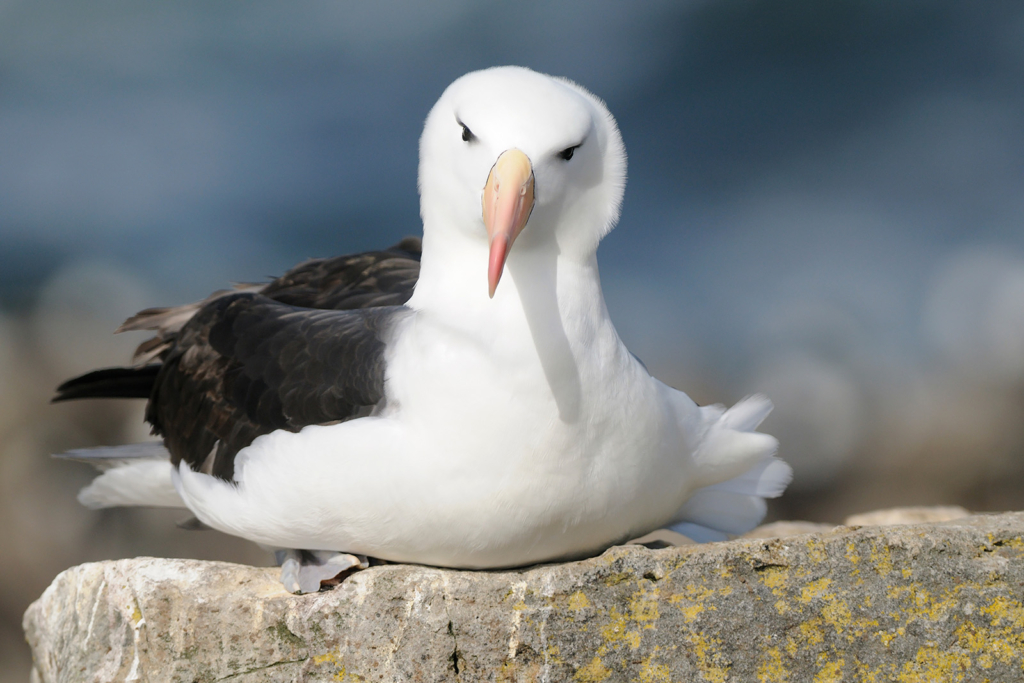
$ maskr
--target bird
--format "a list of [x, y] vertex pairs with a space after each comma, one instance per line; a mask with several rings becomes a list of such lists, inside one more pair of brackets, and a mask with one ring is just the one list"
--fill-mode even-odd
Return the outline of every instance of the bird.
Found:
[[268, 283], [240, 285], [193, 304], [141, 311], [120, 329], [155, 331], [128, 367], [99, 369], [61, 384], [54, 401], [108, 397], [147, 399], [145, 418], [162, 441], [68, 452], [102, 471], [78, 496], [86, 506], [159, 505], [188, 508], [198, 524], [255, 542], [278, 553], [283, 584], [295, 592], [312, 592], [336, 575], [377, 560], [469, 569], [504, 568], [587, 557], [658, 528], [671, 528], [698, 541], [720, 541], [755, 527], [766, 513], [765, 499], [781, 495], [792, 477], [773, 436], [756, 430], [773, 406], [765, 396], [753, 395], [730, 407], [697, 405], [688, 395], [654, 378], [620, 339], [605, 305], [597, 263], [597, 246], [618, 222], [626, 178], [626, 150], [616, 122], [602, 100], [571, 80], [509, 65], [468, 73], [449, 85], [427, 116], [418, 148], [422, 234], [379, 251], [307, 261]]

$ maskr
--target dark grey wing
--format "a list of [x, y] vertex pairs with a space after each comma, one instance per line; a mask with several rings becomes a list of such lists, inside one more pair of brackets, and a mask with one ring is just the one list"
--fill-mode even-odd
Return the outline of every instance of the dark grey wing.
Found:
[[339, 311], [299, 308], [254, 293], [239, 293], [215, 299], [198, 311], [182, 328], [161, 367], [147, 409], [147, 419], [163, 437], [176, 465], [184, 459], [192, 468], [231, 480], [235, 454], [258, 436], [280, 429], [297, 431], [306, 425], [332, 423], [367, 414], [384, 396], [384, 348], [391, 326], [410, 309], [394, 306]]
[[331, 258], [310, 260], [290, 270], [264, 287], [260, 293], [272, 299], [297, 306], [338, 310], [405, 304], [411, 296], [419, 275], [421, 240], [415, 237], [408, 237], [386, 250], [361, 253]]
[[407, 237], [388, 249], [306, 261], [266, 284], [241, 284], [234, 290], [222, 290], [214, 293], [204, 301], [172, 307], [146, 309], [129, 318], [117, 331], [152, 330], [156, 335], [140, 345], [134, 354], [136, 366], [160, 362], [174, 346], [178, 334], [199, 309], [217, 299], [230, 296], [239, 291], [257, 292], [277, 301], [300, 307], [339, 310], [384, 306], [403, 305], [411, 296], [418, 278], [421, 252], [421, 240], [417, 237]]
[[[70, 380], [59, 386], [55, 401], [88, 398], [150, 398], [146, 414], [156, 433], [162, 435], [175, 460], [231, 479], [234, 455], [256, 437], [277, 429], [299, 430], [302, 426], [348, 419], [368, 413], [381, 397], [379, 358], [381, 330], [411, 296], [418, 278], [421, 249], [420, 238], [410, 237], [385, 250], [307, 261], [267, 284], [240, 285], [234, 290], [216, 292], [205, 301], [171, 308], [149, 309], [130, 318], [119, 330], [153, 330], [156, 335], [137, 349], [134, 367], [102, 369]], [[323, 314], [294, 307], [328, 309]]]

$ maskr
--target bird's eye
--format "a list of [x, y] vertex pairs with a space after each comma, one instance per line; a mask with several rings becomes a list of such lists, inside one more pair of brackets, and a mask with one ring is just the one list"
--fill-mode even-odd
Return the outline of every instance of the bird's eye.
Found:
[[470, 129], [464, 124], [460, 123], [462, 130], [462, 140], [466, 142], [471, 142], [477, 139], [476, 137]]
[[563, 150], [557, 154], [558, 157], [566, 161], [571, 160], [573, 156], [575, 151], [581, 145], [574, 145]]

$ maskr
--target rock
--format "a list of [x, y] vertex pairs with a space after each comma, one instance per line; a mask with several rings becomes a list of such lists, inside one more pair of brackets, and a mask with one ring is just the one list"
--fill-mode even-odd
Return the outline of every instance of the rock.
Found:
[[681, 534], [668, 529], [658, 529], [647, 534], [639, 538], [630, 541], [631, 544], [645, 545], [652, 548], [659, 548], [691, 544], [695, 543], [693, 540]]
[[783, 538], [792, 536], [819, 533], [826, 533], [834, 529], [836, 525], [799, 521], [778, 521], [760, 526], [742, 536], [742, 538]]
[[972, 514], [967, 510], [959, 506], [931, 506], [929, 507], [900, 507], [880, 510], [852, 515], [845, 520], [845, 526], [896, 525], [949, 521], [966, 517]]
[[836, 528], [810, 535], [653, 549], [637, 545], [617, 547], [589, 560], [510, 571], [472, 572], [389, 564], [358, 572], [334, 590], [299, 597], [283, 591], [275, 569], [185, 560], [137, 559], [86, 564], [64, 571], [26, 613], [24, 624], [34, 654], [35, 678], [41, 682], [126, 680], [199, 682], [314, 681], [611, 681], [902, 680], [911, 681], [1020, 680], [1024, 653], [1024, 513], [973, 516], [936, 524]]

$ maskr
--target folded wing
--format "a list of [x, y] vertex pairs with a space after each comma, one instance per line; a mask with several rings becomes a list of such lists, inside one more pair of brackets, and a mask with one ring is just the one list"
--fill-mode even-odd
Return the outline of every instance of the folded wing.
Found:
[[389, 328], [409, 310], [401, 306], [335, 311], [298, 308], [253, 293], [239, 293], [219, 298], [205, 306], [183, 327], [160, 369], [147, 410], [147, 419], [164, 438], [174, 465], [183, 460], [193, 468], [227, 480], [232, 479], [234, 456], [258, 436], [277, 430], [297, 431], [307, 425], [332, 423], [366, 415], [383, 399], [384, 365], [383, 355]]
[[[279, 429], [296, 431], [307, 425], [329, 423], [369, 414], [383, 397], [383, 352], [387, 328], [403, 313], [419, 276], [420, 239], [408, 237], [389, 249], [307, 261], [267, 284], [247, 284], [215, 293], [202, 302], [167, 308], [146, 309], [127, 320], [119, 330], [152, 330], [155, 335], [137, 348], [134, 367], [100, 369], [72, 379], [59, 386], [54, 401], [88, 398], [148, 398], [147, 419], [165, 440], [173, 464], [183, 461], [195, 468], [230, 480], [235, 454], [258, 436]], [[122, 453], [100, 448], [90, 460], [95, 464], [125, 465]]]

